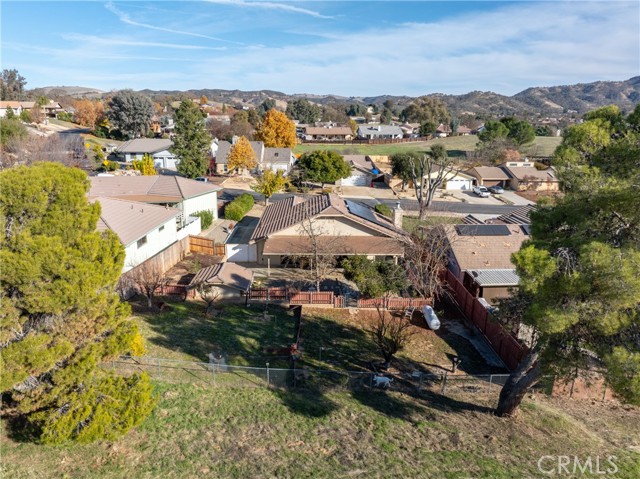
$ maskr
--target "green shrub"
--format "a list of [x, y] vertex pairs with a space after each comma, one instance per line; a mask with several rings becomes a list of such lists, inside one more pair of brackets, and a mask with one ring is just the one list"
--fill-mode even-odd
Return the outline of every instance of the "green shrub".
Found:
[[385, 216], [390, 217], [392, 216], [392, 211], [389, 207], [388, 205], [380, 203], [375, 206], [375, 211]]
[[208, 229], [211, 225], [213, 221], [213, 212], [210, 210], [202, 210], [204, 211], [199, 211], [195, 213], [192, 213], [191, 216], [198, 217], [201, 219], [201, 228], [204, 230]]
[[406, 276], [401, 266], [387, 261], [373, 261], [366, 258], [366, 256], [352, 256], [341, 262], [344, 269], [345, 278], [354, 282], [357, 286], [363, 296], [371, 298], [384, 296], [383, 295], [388, 292], [395, 294], [400, 294], [408, 288]]
[[225, 207], [225, 219], [240, 221], [253, 206], [254, 204], [254, 199], [252, 195], [246, 193], [240, 195]]
[[57, 118], [62, 121], [71, 122], [75, 121], [74, 120], [73, 116], [70, 113], [66, 112], [62, 112], [57, 114]]

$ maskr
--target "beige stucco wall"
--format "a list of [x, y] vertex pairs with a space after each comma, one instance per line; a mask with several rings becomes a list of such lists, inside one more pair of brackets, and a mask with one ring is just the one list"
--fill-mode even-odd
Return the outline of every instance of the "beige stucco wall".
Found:
[[[319, 234], [335, 236], [383, 236], [374, 230], [345, 219], [326, 217], [317, 217], [312, 220], [312, 228]], [[303, 234], [302, 230], [300, 225], [295, 225], [291, 227], [273, 234], [272, 236], [297, 236]]]

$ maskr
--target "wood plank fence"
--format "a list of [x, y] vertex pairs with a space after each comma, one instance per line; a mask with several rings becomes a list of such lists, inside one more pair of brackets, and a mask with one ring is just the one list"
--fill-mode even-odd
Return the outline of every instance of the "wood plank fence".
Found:
[[433, 302], [432, 299], [416, 298], [400, 298], [393, 297], [389, 298], [382, 298], [360, 299], [357, 302], [357, 308], [377, 308], [379, 307], [383, 309], [394, 310], [403, 310], [409, 308], [420, 308], [426, 305], [432, 306]]
[[494, 350], [510, 370], [514, 370], [528, 352], [528, 348], [520, 343], [506, 330], [498, 323], [491, 319], [491, 315], [475, 296], [470, 293], [451, 271], [446, 270], [443, 274], [445, 280], [453, 298], [460, 308], [467, 319], [473, 322], [483, 334]]
[[220, 243], [216, 243], [213, 239], [197, 236], [189, 236], [189, 244], [190, 252], [193, 253], [194, 252], [206, 254], [213, 256], [225, 256], [225, 245]]

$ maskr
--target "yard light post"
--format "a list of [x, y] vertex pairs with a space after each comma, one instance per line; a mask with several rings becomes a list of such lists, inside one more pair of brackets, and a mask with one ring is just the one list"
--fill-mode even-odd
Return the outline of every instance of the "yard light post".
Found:
[[267, 384], [269, 387], [270, 383], [270, 377], [269, 366], [269, 362], [266, 362], [266, 368]]

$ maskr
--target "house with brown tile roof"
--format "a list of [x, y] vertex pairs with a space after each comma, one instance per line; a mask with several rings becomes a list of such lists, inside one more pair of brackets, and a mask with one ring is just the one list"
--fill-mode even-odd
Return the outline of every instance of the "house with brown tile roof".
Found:
[[396, 259], [404, 254], [403, 239], [406, 233], [395, 227], [393, 221], [377, 213], [366, 205], [341, 198], [333, 194], [304, 197], [292, 197], [270, 204], [265, 210], [250, 238], [250, 243], [257, 245], [257, 258], [259, 263], [275, 265], [284, 264], [291, 256], [307, 256], [313, 253], [315, 243], [323, 254], [338, 256], [365, 255], [372, 259], [377, 258]]
[[[449, 247], [448, 269], [457, 276], [463, 284], [490, 302], [499, 297], [505, 297], [509, 295], [509, 288], [517, 287], [518, 281], [514, 266], [511, 260], [511, 255], [519, 250], [523, 243], [529, 238], [528, 229], [516, 224], [489, 225], [483, 224], [466, 224], [446, 228], [446, 236]], [[474, 278], [483, 278], [487, 281], [483, 284]]]
[[550, 168], [543, 170], [539, 170], [533, 166], [529, 167], [503, 166], [502, 168], [510, 177], [509, 183], [511, 188], [516, 191], [524, 191], [528, 190], [539, 191], [558, 191], [560, 186], [560, 182], [554, 169]]
[[176, 219], [181, 213], [179, 209], [113, 198], [101, 197], [92, 197], [90, 202], [100, 202], [101, 212], [97, 226], [98, 231], [112, 230], [118, 237], [125, 248], [126, 257], [123, 272], [126, 272], [162, 251], [176, 242], [178, 238]]
[[315, 127], [317, 126], [306, 126], [304, 133], [306, 140], [325, 140], [329, 141], [346, 140], [353, 140], [353, 132], [351, 128], [347, 126]]
[[496, 186], [506, 187], [511, 179], [506, 172], [501, 168], [497, 167], [478, 166], [465, 171], [466, 174], [475, 178], [477, 184], [487, 187]]

